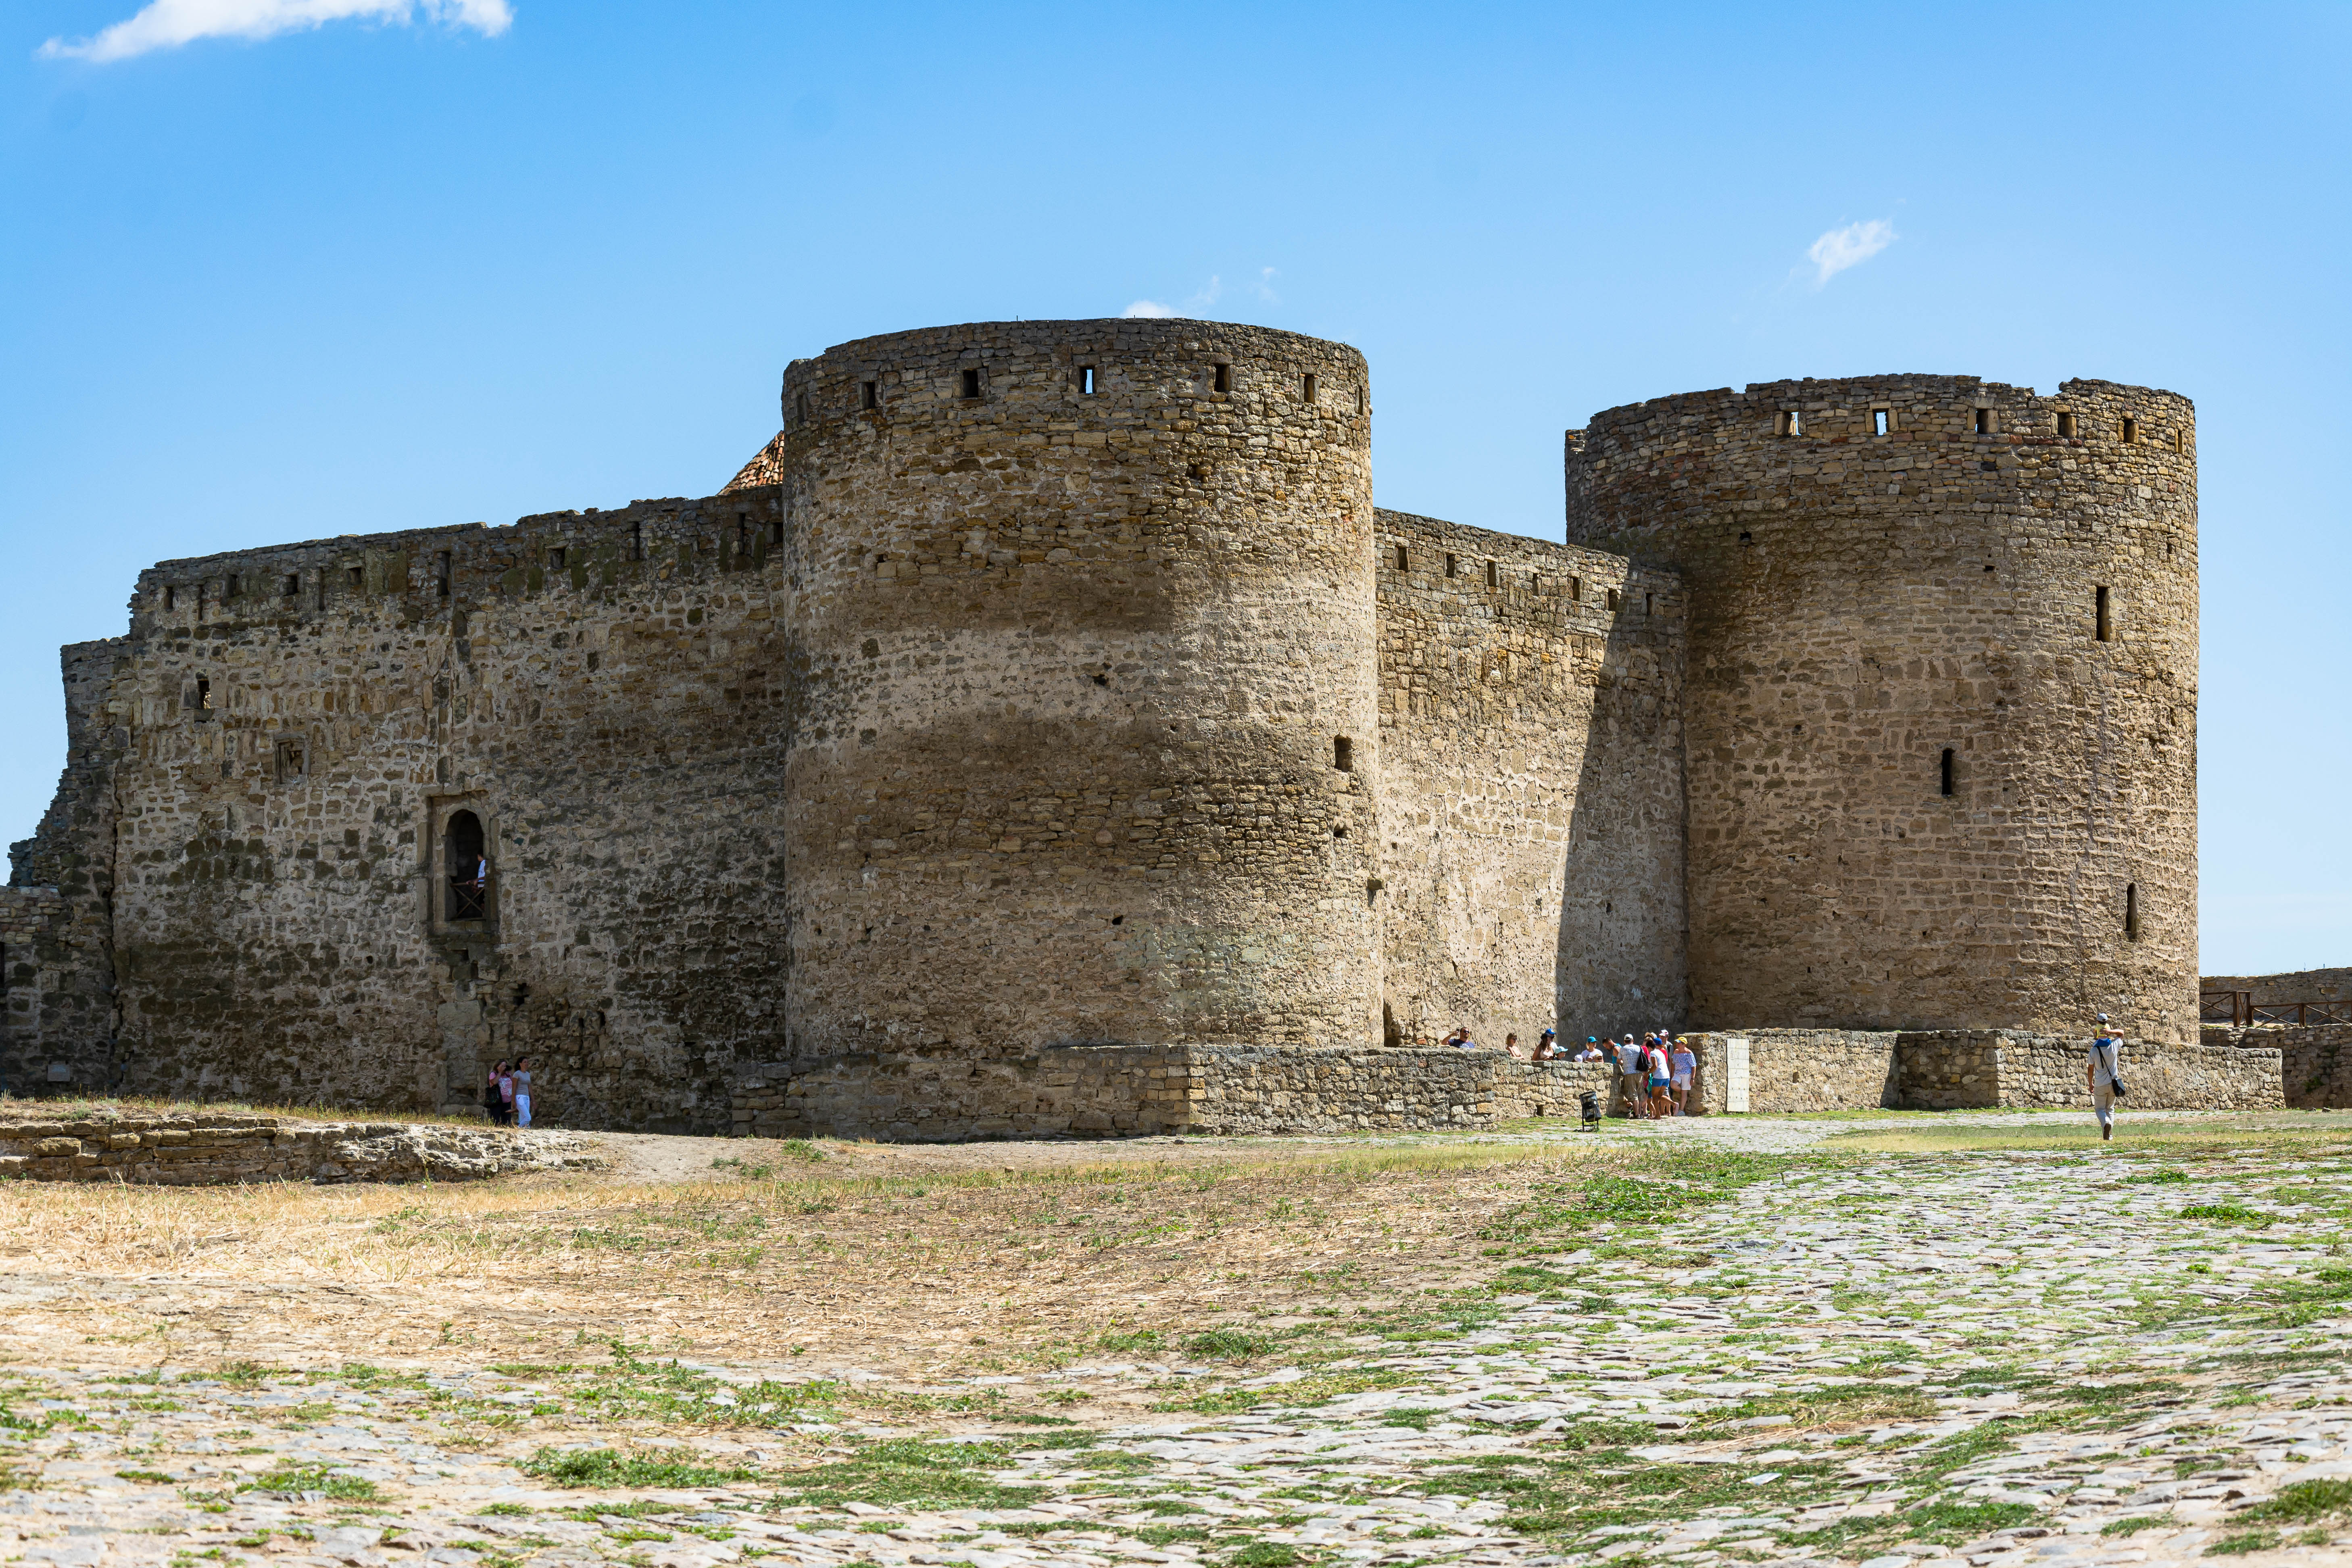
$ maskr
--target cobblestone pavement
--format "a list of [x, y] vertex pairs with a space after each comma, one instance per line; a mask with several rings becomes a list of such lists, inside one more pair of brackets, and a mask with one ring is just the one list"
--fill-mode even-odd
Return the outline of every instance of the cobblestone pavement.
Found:
[[[1167, 1356], [1150, 1348], [863, 1401], [854, 1366], [685, 1365], [598, 1353], [585, 1366], [158, 1369], [138, 1376], [58, 1365], [0, 1370], [0, 1462], [21, 1486], [0, 1492], [0, 1561], [71, 1568], [281, 1564], [698, 1567], [766, 1556], [791, 1564], [1297, 1564], [1861, 1563], [1869, 1568], [2190, 1562], [2352, 1563], [2352, 1389], [2345, 1158], [2251, 1150], [2181, 1161], [2089, 1152], [1790, 1158], [1839, 1124], [1747, 1120], [1643, 1131], [1717, 1156], [1706, 1205], [1643, 1208], [1673, 1178], [1621, 1173], [1563, 1197], [1581, 1216], [1539, 1248], [1498, 1232], [1496, 1283], [1348, 1333], [1329, 1358], [1285, 1365], [1278, 1336], [1239, 1373], [1212, 1333]], [[1087, 1412], [1139, 1387], [1155, 1400], [1148, 1418], [1091, 1426], [1036, 1411]]]

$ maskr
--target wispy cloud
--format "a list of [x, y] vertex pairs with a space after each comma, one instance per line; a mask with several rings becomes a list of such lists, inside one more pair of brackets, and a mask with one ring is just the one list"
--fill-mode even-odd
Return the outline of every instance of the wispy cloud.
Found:
[[[1206, 284], [1178, 307], [1150, 299], [1136, 300], [1120, 313], [1124, 318], [1192, 318], [1207, 316], [1222, 296], [1223, 287], [1221, 275], [1213, 275]], [[1276, 299], [1270, 286], [1276, 269], [1265, 267], [1254, 288], [1261, 299], [1271, 301]]]
[[1817, 268], [1816, 288], [1825, 285], [1832, 276], [1874, 257], [1898, 237], [1887, 219], [1863, 220], [1822, 234], [1811, 247], [1806, 255]]
[[355, 19], [406, 25], [420, 12], [430, 21], [496, 37], [508, 29], [513, 17], [508, 0], [152, 0], [136, 14], [83, 40], [50, 38], [37, 51], [41, 58], [79, 59], [98, 63], [111, 62], [214, 37], [259, 40], [289, 31], [314, 29], [331, 22]]

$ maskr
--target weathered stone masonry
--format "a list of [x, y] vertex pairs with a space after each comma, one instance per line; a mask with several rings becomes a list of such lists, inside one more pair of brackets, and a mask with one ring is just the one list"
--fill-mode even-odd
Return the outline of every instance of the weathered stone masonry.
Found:
[[[1192, 1053], [1186, 1081], [1245, 1121], [1365, 1125], [1542, 1100], [1444, 1087], [1468, 1069], [1410, 1052], [1360, 1076], [1338, 1064], [1467, 1024], [1486, 1041], [1684, 1026], [2073, 1031], [2095, 1002], [2163, 1040], [2193, 1026], [2194, 468], [2184, 399], [2074, 382], [2055, 400], [1958, 378], [1790, 384], [1614, 410], [1570, 443], [1569, 546], [1372, 507], [1368, 368], [1348, 347], [1223, 322], [982, 323], [860, 340], [788, 367], [780, 433], [719, 496], [257, 550], [161, 564], [140, 576], [128, 636], [66, 649], [68, 766], [0, 914], [9, 1083], [407, 1107], [473, 1100], [492, 1061], [532, 1054], [541, 1117], [571, 1125], [721, 1129], [734, 1121], [740, 1070], [784, 1064], [809, 1130], [1006, 1129], [1037, 1115], [1032, 1065], [1064, 1051]], [[1110, 1131], [1142, 1125], [1146, 1079], [1105, 1066], [1087, 1082]], [[1328, 1067], [1280, 1089], [1288, 1052]]]

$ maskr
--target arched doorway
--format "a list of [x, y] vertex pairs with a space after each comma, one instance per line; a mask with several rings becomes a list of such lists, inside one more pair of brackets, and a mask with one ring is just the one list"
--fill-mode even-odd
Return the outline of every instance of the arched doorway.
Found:
[[447, 921], [480, 921], [486, 918], [488, 878], [483, 826], [472, 811], [459, 810], [449, 816], [444, 835], [446, 847]]

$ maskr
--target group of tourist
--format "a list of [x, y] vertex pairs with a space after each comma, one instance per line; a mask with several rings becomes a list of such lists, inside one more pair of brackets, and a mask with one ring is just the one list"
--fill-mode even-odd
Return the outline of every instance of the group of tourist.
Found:
[[[1522, 1049], [1516, 1033], [1507, 1035], [1503, 1048], [1511, 1057], [1534, 1062], [1612, 1062], [1616, 1069], [1616, 1099], [1626, 1115], [1644, 1119], [1688, 1115], [1697, 1064], [1696, 1055], [1687, 1042], [1661, 1028], [1644, 1036], [1638, 1044], [1631, 1033], [1611, 1042], [1590, 1036], [1581, 1050], [1571, 1050], [1559, 1040], [1556, 1030], [1546, 1027], [1530, 1051]], [[1458, 1027], [1443, 1041], [1446, 1048], [1483, 1049], [1465, 1026]], [[1431, 1043], [1424, 1036], [1418, 1043], [1425, 1047]]]
[[494, 1124], [528, 1128], [531, 1123], [530, 1058], [519, 1058], [511, 1064], [501, 1060], [489, 1075], [483, 1095], [483, 1105]]

